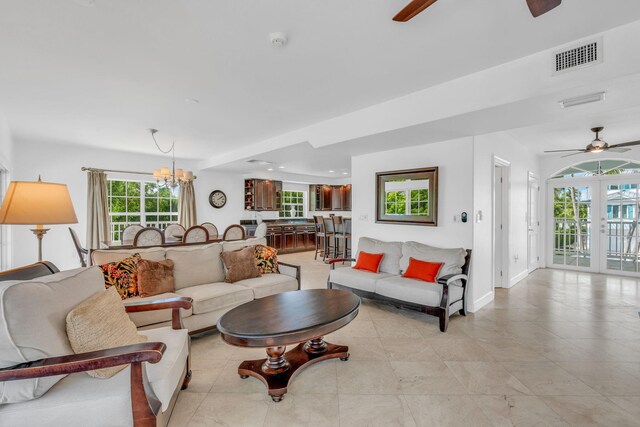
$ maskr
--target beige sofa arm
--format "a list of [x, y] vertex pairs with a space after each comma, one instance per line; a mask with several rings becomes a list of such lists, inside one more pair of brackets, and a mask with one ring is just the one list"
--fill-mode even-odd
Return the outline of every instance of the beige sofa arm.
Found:
[[297, 265], [290, 264], [282, 262], [278, 262], [278, 267], [280, 274], [283, 274], [292, 277], [296, 279], [298, 284], [298, 291], [301, 287], [301, 267]]

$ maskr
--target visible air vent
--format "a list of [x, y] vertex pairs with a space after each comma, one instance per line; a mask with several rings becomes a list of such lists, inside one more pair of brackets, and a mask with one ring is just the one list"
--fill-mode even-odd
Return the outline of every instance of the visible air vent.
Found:
[[555, 53], [554, 74], [562, 73], [602, 62], [602, 40], [596, 40], [591, 42], [583, 43], [574, 47], [561, 51]]

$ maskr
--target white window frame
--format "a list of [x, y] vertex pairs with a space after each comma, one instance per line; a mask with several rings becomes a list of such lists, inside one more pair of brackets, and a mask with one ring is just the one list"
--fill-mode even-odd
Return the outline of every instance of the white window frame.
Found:
[[[307, 202], [306, 204], [307, 196], [307, 191], [287, 190], [283, 190], [281, 200], [281, 208], [278, 213], [278, 218], [305, 218], [307, 215]], [[292, 206], [301, 206], [302, 208], [301, 216], [290, 217], [282, 215]], [[286, 203], [286, 193], [298, 193], [302, 194], [300, 203]]]

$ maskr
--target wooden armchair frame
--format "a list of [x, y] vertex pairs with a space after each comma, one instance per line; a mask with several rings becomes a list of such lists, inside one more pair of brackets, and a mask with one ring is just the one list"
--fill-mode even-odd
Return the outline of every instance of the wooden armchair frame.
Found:
[[[0, 369], [0, 382], [69, 374], [123, 365], [131, 365], [131, 396], [133, 423], [134, 427], [155, 427], [157, 423], [157, 418], [161, 408], [161, 403], [147, 384], [145, 380], [145, 371], [142, 366], [142, 362], [159, 363], [166, 349], [166, 344], [159, 342], [146, 342], [137, 344], [91, 352], [47, 358], [24, 363], [8, 368]], [[172, 329], [183, 329], [180, 309], [189, 309], [192, 305], [192, 298], [180, 297], [153, 301], [133, 303], [125, 306], [126, 312], [137, 312], [164, 309], [172, 309]], [[190, 355], [187, 360], [186, 373], [181, 389], [186, 389], [191, 378]]]

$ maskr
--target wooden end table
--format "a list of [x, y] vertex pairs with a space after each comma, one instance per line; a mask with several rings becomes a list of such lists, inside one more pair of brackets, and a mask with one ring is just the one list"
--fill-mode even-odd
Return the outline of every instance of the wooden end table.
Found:
[[[254, 300], [232, 309], [221, 317], [217, 325], [224, 341], [232, 345], [243, 347], [266, 347], [267, 358], [242, 362], [237, 370], [241, 378], [255, 377], [261, 380], [267, 386], [269, 394], [275, 402], [281, 401], [286, 393], [288, 384], [298, 371], [307, 366], [320, 361], [335, 358], [345, 361], [349, 358], [348, 347], [329, 343], [323, 340], [323, 336], [344, 327], [357, 316], [360, 304], [360, 298], [349, 291], [329, 289], [312, 289], [286, 292]], [[287, 345], [299, 344], [294, 348], [285, 353]]]

